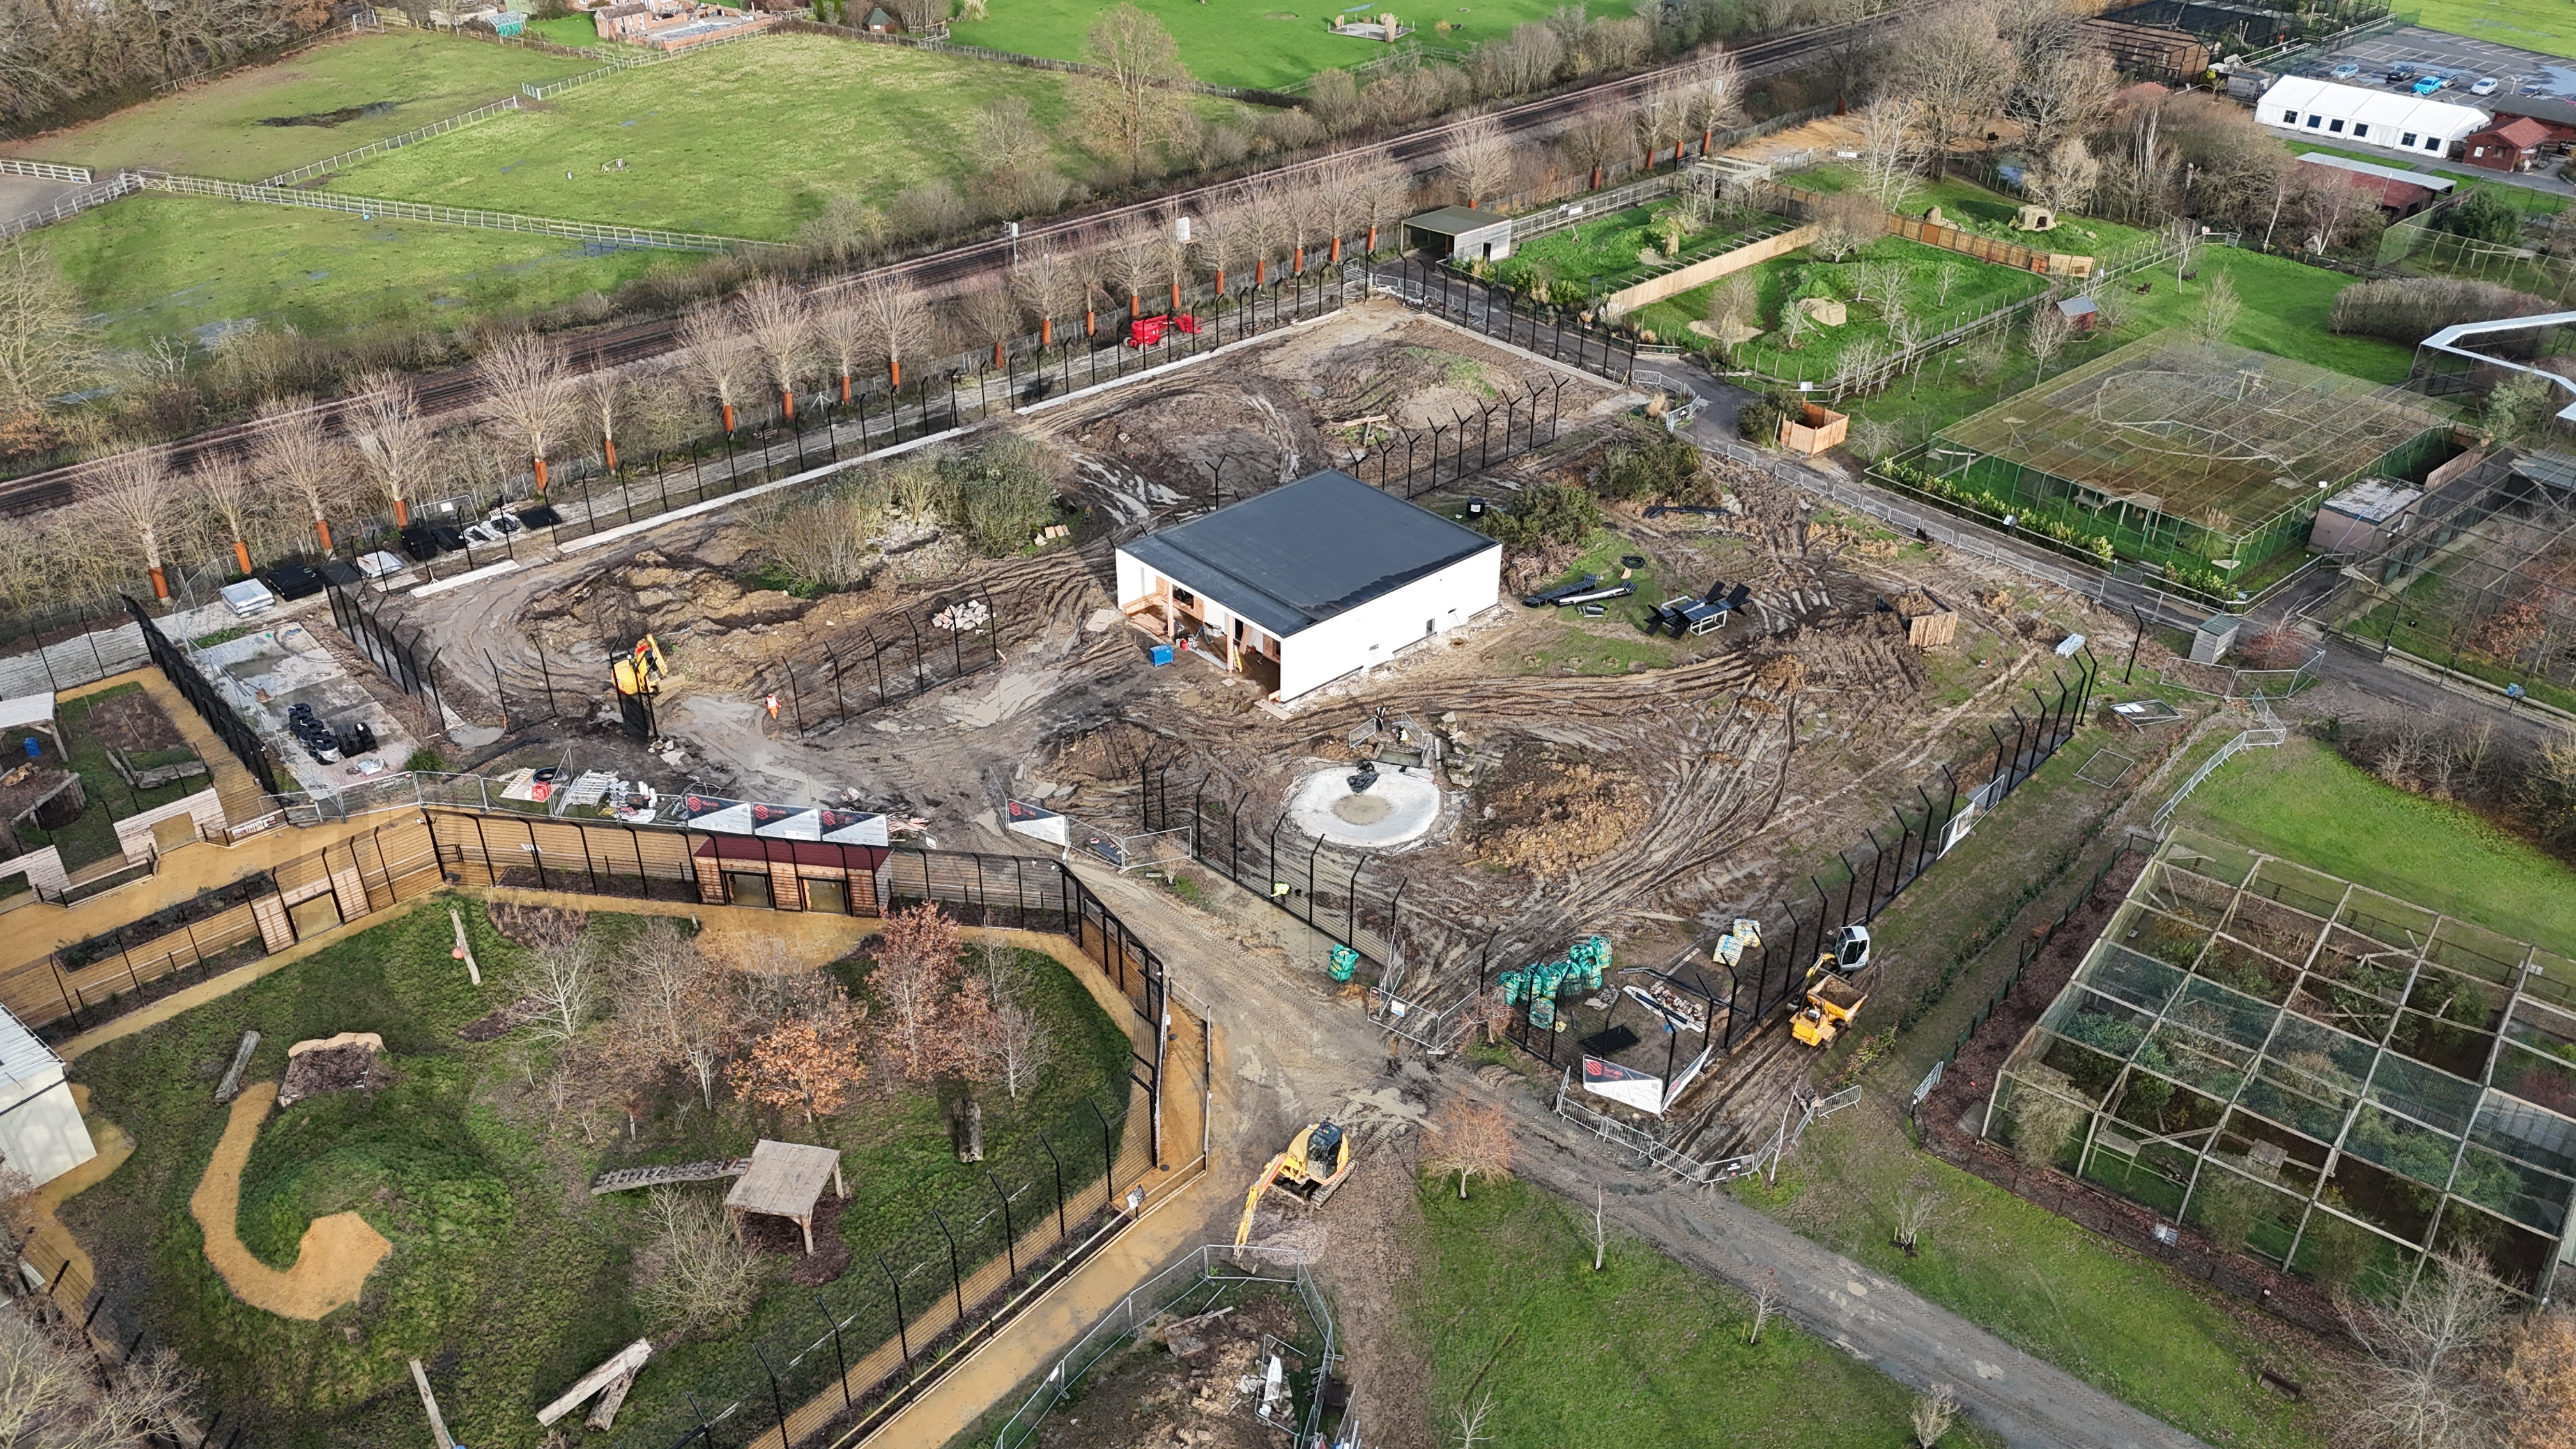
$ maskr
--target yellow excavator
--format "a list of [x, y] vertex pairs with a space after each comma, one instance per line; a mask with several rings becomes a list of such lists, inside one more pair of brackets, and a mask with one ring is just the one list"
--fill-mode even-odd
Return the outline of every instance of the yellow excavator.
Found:
[[640, 638], [632, 648], [628, 657], [614, 661], [612, 668], [615, 684], [621, 695], [655, 694], [668, 675], [666, 659], [655, 637], [648, 633]]
[[1870, 967], [1872, 942], [1868, 927], [1846, 925], [1840, 931], [1833, 950], [1822, 952], [1807, 974], [1805, 1001], [1792, 1017], [1792, 1033], [1799, 1043], [1819, 1047], [1830, 1045], [1844, 1027], [1852, 1022], [1868, 997], [1855, 981]]
[[1353, 1164], [1353, 1148], [1344, 1129], [1327, 1118], [1298, 1131], [1286, 1151], [1273, 1157], [1248, 1191], [1234, 1244], [1239, 1248], [1247, 1244], [1259, 1203], [1268, 1189], [1277, 1189], [1309, 1208], [1321, 1206], [1346, 1178]]

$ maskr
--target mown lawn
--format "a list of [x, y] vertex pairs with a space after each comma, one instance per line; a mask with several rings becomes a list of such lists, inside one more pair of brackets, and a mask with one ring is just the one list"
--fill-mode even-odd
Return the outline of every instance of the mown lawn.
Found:
[[[72, 1075], [91, 1088], [93, 1109], [135, 1136], [137, 1151], [110, 1179], [69, 1201], [61, 1215], [99, 1262], [101, 1280], [147, 1331], [205, 1373], [211, 1403], [272, 1446], [395, 1444], [417, 1436], [420, 1420], [405, 1361], [430, 1363], [450, 1426], [465, 1443], [535, 1446], [534, 1408], [646, 1327], [632, 1304], [629, 1257], [647, 1233], [640, 1193], [593, 1198], [584, 1185], [605, 1167], [742, 1155], [761, 1134], [838, 1146], [853, 1197], [836, 1226], [866, 1266], [880, 1247], [904, 1253], [938, 1206], [964, 1229], [992, 1200], [982, 1169], [957, 1165], [935, 1101], [924, 1092], [877, 1098], [813, 1125], [754, 1117], [719, 1093], [713, 1112], [678, 1084], [645, 1100], [631, 1144], [622, 1114], [576, 1078], [558, 1107], [555, 1051], [521, 1032], [476, 1045], [457, 1030], [531, 988], [524, 954], [493, 932], [475, 901], [463, 907], [485, 983], [476, 989], [453, 960], [446, 900], [435, 898], [234, 993], [79, 1058]], [[228, 1117], [212, 1090], [245, 1028], [263, 1034], [246, 1081], [277, 1080], [291, 1042], [350, 1030], [381, 1034], [389, 1079], [373, 1091], [330, 1094], [285, 1109], [265, 1124], [243, 1175], [238, 1229], [247, 1247], [273, 1265], [291, 1262], [313, 1217], [355, 1210], [394, 1244], [356, 1304], [316, 1323], [283, 1319], [241, 1304], [207, 1263], [188, 1202]], [[1030, 957], [1037, 1004], [1057, 1026], [1058, 1065], [1020, 1105], [986, 1092], [988, 1150], [1006, 1172], [1089, 1094], [1123, 1095], [1127, 1040], [1078, 982], [1043, 957]], [[671, 1412], [692, 1389], [726, 1404], [761, 1376], [748, 1344], [819, 1324], [815, 1289], [790, 1286], [780, 1257], [755, 1310], [724, 1336], [661, 1348], [625, 1411], [639, 1427]], [[611, 956], [634, 918], [593, 916]], [[873, 1290], [857, 1265], [825, 1295]]]
[[[1752, 1306], [1742, 1293], [1615, 1231], [1602, 1272], [1592, 1271], [1589, 1213], [1515, 1181], [1476, 1182], [1462, 1203], [1452, 1178], [1434, 1176], [1420, 1184], [1425, 1242], [1409, 1327], [1431, 1357], [1429, 1400], [1442, 1443], [1455, 1442], [1455, 1409], [1490, 1390], [1494, 1407], [1479, 1443], [1545, 1449], [1574, 1445], [1760, 1445], [1767, 1449], [1830, 1449], [1907, 1443], [1912, 1393], [1862, 1362], [1775, 1316], [1756, 1345], [1746, 1344]], [[1957, 1449], [1996, 1441], [1964, 1420], [1942, 1442]]]
[[38, 233], [37, 244], [59, 262], [113, 345], [139, 348], [157, 336], [194, 334], [210, 342], [222, 324], [254, 320], [336, 340], [373, 330], [437, 328], [475, 316], [506, 317], [542, 309], [660, 270], [686, 270], [705, 260], [694, 253], [611, 249], [557, 237], [363, 218], [355, 215], [170, 195], [143, 195], [97, 209]]
[[808, 36], [762, 36], [636, 70], [566, 92], [544, 108], [506, 116], [367, 161], [333, 178], [332, 189], [354, 194], [786, 242], [836, 194], [884, 205], [905, 187], [943, 176], [964, 189], [970, 169], [974, 119], [985, 103], [1007, 94], [1027, 99], [1042, 134], [1030, 140], [1074, 179], [1088, 178], [1095, 164], [1071, 132], [1067, 79], [1059, 74], [920, 51]]
[[2576, 872], [2490, 826], [2465, 809], [2410, 794], [2381, 783], [2324, 745], [2296, 738], [2276, 749], [2243, 751], [2204, 783], [2179, 812], [2185, 826], [2297, 862], [2565, 955], [2576, 955]]
[[[522, 82], [551, 80], [596, 68], [598, 62], [413, 30], [332, 40], [272, 65], [250, 69], [8, 148], [10, 154], [91, 167], [101, 173], [120, 167], [145, 167], [240, 181], [255, 181], [516, 95]], [[353, 107], [364, 113], [327, 124], [262, 124], [293, 117], [321, 117]]]
[[[1957, 229], [2043, 251], [2094, 255], [2107, 260], [2151, 241], [2151, 232], [2122, 224], [2069, 214], [2061, 217], [2058, 226], [2046, 232], [2023, 231], [2017, 224], [2021, 202], [1960, 177], [1944, 176], [1936, 180], [1919, 180], [1910, 196], [1896, 209], [1908, 216], [1922, 218], [1937, 205], [1945, 223]], [[1843, 164], [1831, 164], [1790, 173], [1781, 179], [1788, 185], [1830, 193], [1856, 188], [1861, 179], [1855, 167]]]
[[[1860, 1107], [1819, 1122], [1781, 1168], [1776, 1188], [1748, 1178], [1729, 1189], [1812, 1238], [1886, 1274], [1991, 1332], [2209, 1443], [2288, 1449], [2320, 1449], [2329, 1442], [2319, 1409], [2286, 1400], [2262, 1385], [2254, 1370], [2264, 1363], [2309, 1380], [2318, 1366], [2308, 1340], [2233, 1309], [2162, 1266], [1910, 1146], [1899, 1110], [1907, 1084], [1876, 1072]], [[1939, 1195], [1937, 1215], [1912, 1258], [1890, 1243], [1891, 1202], [1907, 1186]]]
[[2417, 23], [2427, 28], [2553, 55], [2576, 56], [2576, 12], [2547, 0], [2428, 0], [2409, 7], [2417, 13]]
[[[1494, 0], [1422, 11], [1376, 3], [1294, 8], [1273, 0], [1139, 0], [1140, 7], [1164, 22], [1175, 39], [1184, 66], [1194, 78], [1216, 84], [1260, 88], [1290, 84], [1323, 69], [1355, 66], [1388, 54], [1384, 42], [1334, 35], [1327, 26], [1335, 18], [1370, 19], [1393, 10], [1404, 25], [1420, 27], [1420, 40], [1459, 49], [1506, 35], [1515, 24], [1544, 19], [1559, 8], [1555, 0]], [[952, 22], [952, 37], [960, 42], [1031, 55], [1082, 60], [1089, 30], [1113, 0], [993, 0], [984, 22]], [[1586, 9], [1595, 20], [1632, 14], [1634, 0], [1594, 0]], [[1432, 29], [1443, 20], [1453, 28], [1445, 36]]]
[[[1651, 230], [1652, 219], [1664, 206], [1643, 206], [1593, 218], [1518, 246], [1512, 258], [1495, 266], [1496, 279], [1514, 287], [1536, 274], [1556, 282], [1610, 293], [1641, 279], [1648, 266], [1643, 256], [1650, 252], [1660, 256], [1663, 243]], [[1754, 223], [1768, 223], [1770, 231], [1785, 229], [1787, 222], [1767, 217], [1744, 218], [1722, 215], [1715, 223], [1684, 238], [1680, 258], [1689, 263], [1725, 252], [1751, 238]]]

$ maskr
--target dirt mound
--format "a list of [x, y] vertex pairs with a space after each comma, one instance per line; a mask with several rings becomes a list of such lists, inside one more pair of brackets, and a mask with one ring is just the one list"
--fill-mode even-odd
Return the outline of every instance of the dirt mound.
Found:
[[499, 1009], [460, 1027], [458, 1036], [469, 1042], [485, 1042], [498, 1039], [542, 1013], [543, 1005], [536, 997], [521, 997]]
[[1181, 747], [1163, 736], [1130, 722], [1118, 721], [1058, 743], [1047, 769], [1048, 778], [1068, 782], [1137, 783], [1140, 769], [1169, 760], [1180, 753]]
[[1486, 784], [1481, 782], [1472, 803], [1474, 817], [1464, 840], [1471, 854], [1490, 865], [1528, 868], [1542, 876], [1560, 875], [1610, 852], [1635, 829], [1642, 794], [1633, 775], [1591, 761], [1565, 757], [1540, 745], [1523, 744], [1507, 751], [1502, 767]]
[[371, 1089], [383, 1085], [387, 1075], [378, 1070], [377, 1057], [382, 1048], [381, 1039], [371, 1032], [351, 1041], [334, 1038], [326, 1042], [300, 1042], [290, 1049], [289, 1063], [275, 1099], [281, 1108], [328, 1092]]
[[1807, 667], [1796, 654], [1783, 654], [1764, 661], [1755, 671], [1754, 683], [1776, 696], [1793, 693], [1803, 688], [1807, 681]]
[[1082, 1383], [1079, 1399], [1050, 1415], [1042, 1441], [1052, 1449], [1276, 1449], [1282, 1440], [1252, 1416], [1265, 1367], [1259, 1341], [1264, 1332], [1292, 1341], [1305, 1336], [1303, 1320], [1284, 1291], [1251, 1294], [1224, 1317], [1193, 1323], [1168, 1346], [1144, 1343], [1097, 1366]]

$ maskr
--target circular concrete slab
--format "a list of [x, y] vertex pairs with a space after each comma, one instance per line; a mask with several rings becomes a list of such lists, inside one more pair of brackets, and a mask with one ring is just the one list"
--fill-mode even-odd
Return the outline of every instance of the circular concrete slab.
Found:
[[1288, 805], [1292, 825], [1310, 836], [1329, 839], [1336, 844], [1381, 848], [1410, 842], [1427, 834], [1440, 817], [1441, 790], [1426, 773], [1383, 769], [1369, 791], [1355, 795], [1346, 783], [1357, 767], [1342, 764], [1317, 771], [1299, 784]]

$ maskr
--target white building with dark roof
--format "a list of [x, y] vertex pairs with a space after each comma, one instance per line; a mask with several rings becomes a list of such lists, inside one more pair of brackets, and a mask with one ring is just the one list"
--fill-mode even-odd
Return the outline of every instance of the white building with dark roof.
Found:
[[65, 1063], [12, 1014], [0, 1008], [0, 1163], [24, 1173], [39, 1187], [96, 1156], [97, 1152], [66, 1080]]
[[1116, 550], [1117, 595], [1121, 611], [1159, 636], [1192, 644], [1265, 687], [1272, 698], [1287, 701], [1446, 632], [1498, 603], [1502, 546], [1491, 537], [1336, 471], [1324, 471], [1136, 540]]
[[2485, 128], [2492, 117], [2486, 110], [2450, 102], [2296, 76], [2285, 76], [2275, 81], [2254, 105], [2258, 121], [2277, 132], [2292, 133], [2321, 144], [2361, 147], [2418, 157], [2448, 157], [2466, 137]]

